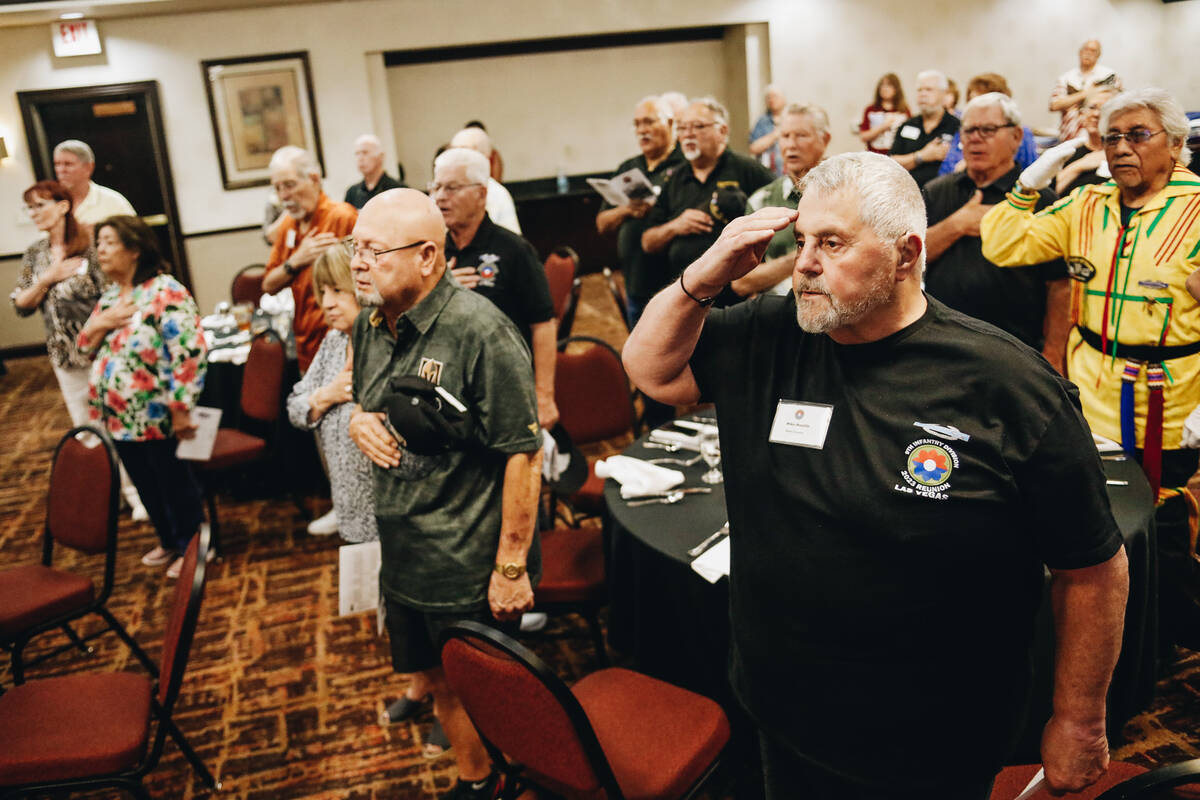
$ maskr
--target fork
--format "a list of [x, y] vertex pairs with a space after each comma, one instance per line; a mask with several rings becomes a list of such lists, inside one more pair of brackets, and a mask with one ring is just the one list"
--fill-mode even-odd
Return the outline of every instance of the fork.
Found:
[[660, 464], [673, 464], [686, 467], [695, 465], [701, 460], [702, 456], [698, 454], [690, 459], [683, 459], [667, 457], [648, 459], [647, 463], [659, 465]]
[[729, 529], [729, 524], [727, 521], [723, 526], [697, 545], [691, 548], [687, 552], [690, 557], [697, 557], [703, 553], [723, 536], [728, 535]]

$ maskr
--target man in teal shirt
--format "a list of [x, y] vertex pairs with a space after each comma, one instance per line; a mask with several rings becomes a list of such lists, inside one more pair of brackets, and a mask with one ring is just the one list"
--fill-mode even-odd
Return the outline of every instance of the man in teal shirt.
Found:
[[[514, 326], [489, 300], [459, 287], [447, 271], [444, 250], [446, 230], [440, 211], [430, 198], [415, 190], [395, 188], [368, 201], [355, 223], [352, 267], [356, 294], [363, 309], [353, 328], [353, 391], [357, 407], [350, 420], [349, 435], [374, 464], [373, 482], [382, 553], [380, 578], [395, 671], [412, 676], [416, 698], [431, 692], [435, 710], [455, 754], [460, 779], [447, 798], [491, 798], [499, 779], [465, 711], [444, 680], [437, 643], [442, 628], [456, 620], [513, 621], [531, 607], [541, 559], [534, 529], [540, 483], [541, 439], [529, 350]], [[422, 377], [439, 387], [465, 409], [467, 440], [436, 455], [418, 454], [399, 443], [384, 422], [392, 377]]]

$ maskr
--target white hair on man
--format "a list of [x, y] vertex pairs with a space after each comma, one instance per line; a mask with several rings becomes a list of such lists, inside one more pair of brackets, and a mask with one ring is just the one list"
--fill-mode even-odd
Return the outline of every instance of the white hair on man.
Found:
[[830, 124], [827, 112], [821, 107], [815, 104], [807, 103], [793, 103], [788, 105], [784, 111], [784, 116], [791, 115], [805, 116], [809, 118], [817, 132], [821, 134], [830, 134]]
[[480, 128], [471, 127], [462, 129], [455, 134], [449, 143], [452, 148], [467, 148], [482, 154], [485, 159], [490, 159], [493, 149], [489, 135]]
[[718, 100], [711, 96], [705, 96], [703, 97], [695, 98], [690, 101], [689, 105], [701, 105], [705, 107], [712, 113], [715, 122], [719, 124], [728, 127], [729, 114], [727, 110]]
[[672, 119], [677, 118], [680, 112], [688, 106], [688, 99], [684, 93], [676, 91], [668, 91], [659, 95], [659, 100], [669, 111]]
[[490, 164], [487, 158], [476, 150], [464, 147], [455, 146], [444, 151], [435, 158], [434, 165], [435, 174], [442, 168], [453, 168], [461, 166], [465, 168], [465, 176], [469, 182], [486, 186], [490, 175]]
[[935, 88], [942, 90], [948, 89], [949, 85], [949, 81], [946, 75], [942, 71], [930, 69], [919, 72], [917, 76], [917, 83], [919, 84], [927, 79], [932, 79], [937, 82]]
[[1166, 133], [1174, 158], [1181, 164], [1187, 167], [1189, 156], [1186, 152], [1186, 143], [1189, 132], [1189, 121], [1181, 106], [1170, 93], [1160, 88], [1148, 87], [1118, 94], [1102, 106], [1099, 127], [1101, 137], [1107, 132], [1110, 120], [1127, 112], [1142, 109], [1152, 112], [1158, 117], [1163, 129]]
[[75, 156], [82, 162], [86, 164], [94, 164], [95, 160], [93, 151], [87, 143], [77, 139], [70, 139], [63, 141], [56, 145], [53, 151], [53, 155], [56, 156], [63, 152], [71, 154]]
[[[883, 242], [893, 242], [909, 234], [916, 234], [924, 242], [927, 224], [924, 199], [919, 188], [909, 172], [888, 156], [869, 152], [852, 152], [834, 156], [821, 162], [803, 177], [797, 188], [806, 196], [828, 197], [850, 190], [857, 195], [859, 219]], [[923, 246], [914, 276], [919, 279], [924, 270], [925, 251]]]
[[369, 145], [377, 152], [382, 150], [382, 145], [380, 139], [376, 136], [372, 134], [364, 134], [355, 139], [355, 149], [364, 146]]
[[999, 107], [1004, 117], [1005, 122], [1019, 128], [1021, 127], [1021, 116], [1015, 101], [1010, 97], [1000, 92], [989, 92], [984, 94], [978, 95], [968, 102], [964, 108], [963, 114], [964, 118], [970, 110], [992, 107]]
[[322, 179], [321, 167], [311, 152], [295, 145], [285, 145], [274, 152], [268, 166], [269, 171], [274, 171], [281, 168], [291, 168], [299, 175]]
[[660, 121], [664, 124], [669, 125], [672, 123], [674, 116], [673, 110], [663, 101], [662, 96], [648, 95], [639, 100], [635, 107], [636, 108], [649, 104], [653, 106]]

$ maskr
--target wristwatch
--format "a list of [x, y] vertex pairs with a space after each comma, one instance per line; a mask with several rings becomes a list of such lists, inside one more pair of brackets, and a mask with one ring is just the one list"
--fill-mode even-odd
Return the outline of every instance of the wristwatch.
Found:
[[526, 574], [526, 565], [513, 562], [496, 563], [494, 569], [495, 572], [510, 580], [516, 580]]
[[285, 261], [282, 265], [285, 272], [290, 276], [294, 277], [299, 274], [300, 270], [292, 265], [290, 261]]

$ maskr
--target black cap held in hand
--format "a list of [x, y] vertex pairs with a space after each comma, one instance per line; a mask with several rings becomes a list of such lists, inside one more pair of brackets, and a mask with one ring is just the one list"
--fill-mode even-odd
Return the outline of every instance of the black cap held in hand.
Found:
[[470, 418], [462, 411], [454, 407], [457, 400], [439, 391], [439, 387], [427, 380], [416, 376], [405, 376], [392, 379], [390, 386], [393, 393], [386, 398], [384, 408], [388, 422], [405, 450], [422, 455], [436, 455], [458, 448], [467, 440], [470, 428]]

